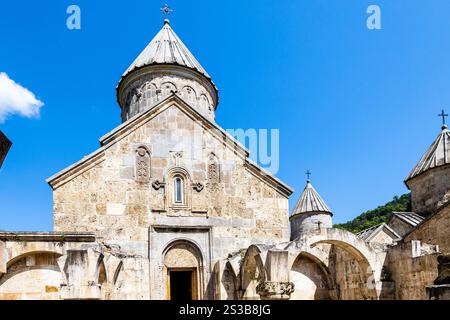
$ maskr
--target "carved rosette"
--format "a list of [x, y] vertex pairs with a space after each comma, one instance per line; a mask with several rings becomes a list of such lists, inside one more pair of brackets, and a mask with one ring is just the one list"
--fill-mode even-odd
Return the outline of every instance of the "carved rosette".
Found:
[[294, 291], [295, 287], [292, 282], [270, 282], [266, 281], [259, 284], [256, 289], [262, 300], [289, 300], [291, 295]]

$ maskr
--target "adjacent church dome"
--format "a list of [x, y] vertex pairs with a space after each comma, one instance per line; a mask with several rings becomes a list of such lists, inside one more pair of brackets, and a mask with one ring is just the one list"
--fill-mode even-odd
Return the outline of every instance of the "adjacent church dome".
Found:
[[291, 226], [291, 236], [293, 240], [303, 234], [309, 233], [315, 231], [319, 232], [324, 229], [332, 228], [332, 218], [333, 214], [331, 210], [312, 185], [310, 180], [308, 178], [307, 184], [296, 205], [290, 218]]
[[406, 181], [410, 180], [431, 169], [449, 164], [450, 164], [450, 132], [445, 124], [441, 132], [428, 150], [411, 172]]
[[305, 188], [293, 212], [293, 215], [304, 214], [318, 212], [322, 212], [332, 214], [331, 210], [317, 192], [312, 185], [309, 179]]
[[172, 29], [167, 18], [160, 31], [124, 73], [117, 89], [117, 97], [122, 110], [122, 118], [123, 122], [149, 109], [172, 94], [177, 94], [187, 103], [208, 119], [214, 122], [218, 99], [218, 91], [208, 74]]
[[[412, 210], [425, 216], [435, 212], [450, 200], [450, 132], [444, 122], [441, 132], [428, 150], [410, 173], [405, 182], [407, 186], [411, 191], [412, 205]], [[442, 116], [445, 116], [444, 111]]]

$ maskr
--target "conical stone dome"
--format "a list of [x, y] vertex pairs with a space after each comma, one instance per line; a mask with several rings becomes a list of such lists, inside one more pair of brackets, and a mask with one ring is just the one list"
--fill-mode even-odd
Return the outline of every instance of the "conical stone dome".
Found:
[[122, 110], [122, 121], [124, 122], [141, 113], [146, 111], [171, 95], [176, 94], [197, 111], [211, 121], [215, 121], [215, 112], [218, 102], [218, 91], [209, 75], [173, 30], [168, 19], [166, 19], [162, 28], [124, 73], [117, 88], [117, 98]]

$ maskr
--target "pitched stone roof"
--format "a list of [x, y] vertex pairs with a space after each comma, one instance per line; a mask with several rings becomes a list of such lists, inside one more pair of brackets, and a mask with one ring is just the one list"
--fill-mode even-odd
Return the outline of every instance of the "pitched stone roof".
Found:
[[400, 240], [401, 236], [385, 223], [381, 223], [383, 224], [376, 225], [372, 227], [362, 231], [357, 234], [357, 237], [362, 240], [366, 242], [370, 242], [377, 234], [383, 230], [385, 230], [385, 232], [390, 233], [393, 240]]
[[130, 66], [123, 75], [124, 77], [136, 69], [155, 64], [168, 64], [182, 66], [192, 69], [199, 72], [209, 79], [212, 79], [209, 75], [179, 38], [171, 27], [168, 18], [164, 22], [164, 26], [138, 57]]
[[450, 163], [450, 132], [447, 127], [448, 126], [443, 126], [442, 131], [425, 154], [411, 172], [406, 180], [406, 182], [423, 173], [431, 169], [445, 165]]
[[309, 179], [305, 188], [293, 211], [292, 216], [295, 215], [308, 213], [319, 212], [328, 213], [332, 214], [331, 210], [324, 201], [314, 188]]
[[415, 227], [422, 222], [425, 218], [416, 213], [410, 212], [394, 212], [392, 217], [391, 220], [394, 217], [396, 217], [401, 220], [410, 225], [413, 227]]

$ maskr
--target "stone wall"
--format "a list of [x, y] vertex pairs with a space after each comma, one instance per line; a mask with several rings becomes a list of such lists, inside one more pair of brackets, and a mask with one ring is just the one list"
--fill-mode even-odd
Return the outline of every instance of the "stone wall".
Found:
[[139, 255], [120, 247], [103, 243], [98, 243], [93, 240], [88, 241], [69, 235], [34, 235], [37, 239], [29, 239], [31, 235], [15, 234], [9, 234], [7, 240], [3, 241], [0, 258], [0, 265], [5, 266], [0, 272], [0, 300], [51, 300], [118, 299], [122, 300], [133, 299], [149, 299], [149, 273], [148, 260]]
[[405, 300], [423, 300], [427, 299], [426, 287], [432, 284], [438, 275], [438, 265], [437, 258], [438, 254], [429, 249], [438, 246], [440, 252], [445, 253], [450, 253], [450, 239], [448, 231], [450, 228], [450, 206], [446, 205], [440, 211], [423, 221], [418, 227], [408, 234], [400, 244], [389, 249], [387, 267], [395, 283], [395, 293], [396, 299]]
[[[254, 243], [277, 243], [289, 240], [288, 207], [288, 197], [290, 191], [280, 191], [280, 183], [264, 173], [248, 161], [246, 152], [234, 142], [230, 144], [230, 140], [220, 129], [213, 127], [203, 120], [193, 118], [199, 116], [175, 98], [143, 115], [140, 124], [124, 123], [123, 132], [112, 134], [103, 139], [104, 146], [93, 155], [50, 181], [54, 189], [54, 227], [57, 232], [94, 232], [100, 240], [117, 245], [150, 261], [151, 272], [156, 275], [164, 273], [163, 255], [172, 242], [180, 240], [188, 241], [202, 252], [204, 266], [202, 279], [206, 299], [214, 296], [214, 282], [212, 278], [212, 267], [217, 261]], [[151, 285], [155, 299], [165, 299], [167, 286], [163, 277], [155, 276]], [[179, 203], [175, 203], [174, 180], [177, 176], [183, 180], [183, 200]]]
[[414, 227], [397, 217], [395, 216], [389, 221], [388, 226], [390, 227], [398, 234], [402, 237], [404, 236], [414, 228]]
[[445, 205], [439, 211], [425, 220], [415, 229], [405, 237], [405, 242], [415, 240], [419, 240], [424, 243], [438, 245], [441, 252], [446, 254], [450, 254], [450, 238], [449, 234], [450, 226], [450, 202]]
[[429, 170], [425, 173], [418, 176], [407, 182], [408, 185], [411, 190], [412, 204], [412, 210], [413, 212], [429, 214], [434, 213], [437, 209], [450, 200], [450, 165], [446, 165]]
[[387, 270], [394, 282], [395, 290], [395, 300], [427, 300], [426, 290], [426, 286], [431, 285], [438, 275], [437, 268], [437, 255], [425, 255], [413, 258], [412, 253], [413, 248], [411, 242], [407, 243], [402, 243], [393, 247], [388, 251]]
[[307, 213], [295, 215], [290, 217], [291, 231], [291, 241], [298, 237], [302, 234], [310, 232], [319, 231], [320, 233], [320, 229], [328, 229], [333, 227], [332, 222], [332, 215], [325, 213]]

